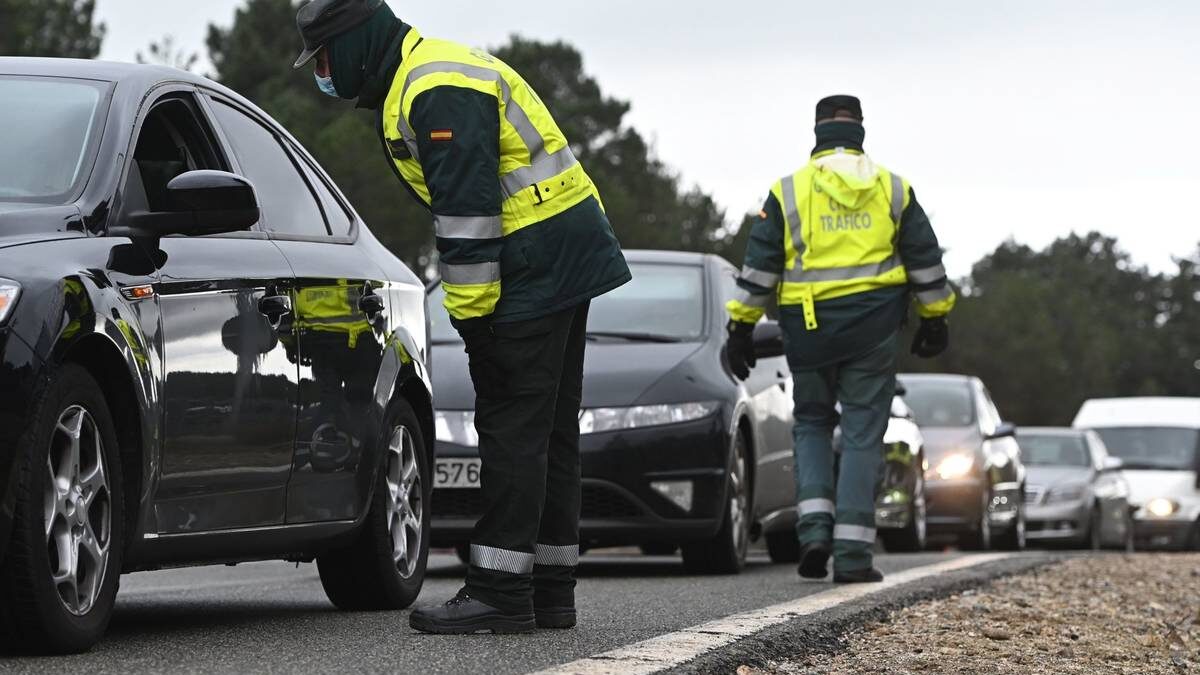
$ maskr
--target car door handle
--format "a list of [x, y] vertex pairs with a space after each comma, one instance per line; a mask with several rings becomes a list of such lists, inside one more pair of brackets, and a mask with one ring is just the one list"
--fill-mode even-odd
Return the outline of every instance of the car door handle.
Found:
[[283, 317], [292, 312], [292, 306], [290, 297], [286, 295], [274, 295], [263, 297], [259, 302], [259, 312], [268, 318], [273, 328], [278, 328]]
[[382, 297], [373, 293], [361, 296], [358, 305], [359, 309], [370, 318], [383, 312], [385, 308], [385, 304]]

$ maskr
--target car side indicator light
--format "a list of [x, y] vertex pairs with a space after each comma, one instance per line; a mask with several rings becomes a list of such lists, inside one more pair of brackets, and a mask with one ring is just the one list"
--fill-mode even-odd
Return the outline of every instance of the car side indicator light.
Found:
[[149, 284], [140, 285], [126, 286], [121, 288], [122, 295], [129, 301], [138, 301], [152, 298], [155, 294], [153, 286]]

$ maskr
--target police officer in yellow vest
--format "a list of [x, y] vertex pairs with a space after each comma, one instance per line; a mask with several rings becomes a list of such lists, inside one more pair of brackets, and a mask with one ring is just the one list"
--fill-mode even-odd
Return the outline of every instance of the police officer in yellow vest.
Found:
[[[895, 380], [898, 335], [912, 296], [922, 321], [911, 351], [924, 358], [936, 356], [948, 346], [947, 316], [957, 299], [948, 282], [936, 236], [910, 185], [903, 178], [873, 162], [863, 149], [864, 132], [861, 102], [852, 96], [831, 96], [817, 103], [816, 145], [808, 166], [776, 183], [753, 227], [739, 281], [740, 297], [730, 302], [727, 353], [733, 373], [744, 380], [755, 363], [751, 335], [772, 295], [776, 295], [794, 389], [794, 445], [801, 553], [799, 573], [806, 578], [825, 578], [829, 556], [834, 556], [834, 582], [873, 582], [884, 578], [873, 566], [875, 488]], [[842, 454], [835, 486], [832, 434], [840, 419], [835, 405], [841, 403]]]
[[442, 607], [416, 609], [409, 621], [414, 628], [434, 633], [517, 632], [539, 627], [562, 628], [575, 626], [574, 569], [578, 561], [580, 490], [578, 435], [588, 301], [629, 281], [630, 274], [597, 192], [544, 103], [516, 71], [484, 51], [424, 36], [394, 16], [383, 0], [316, 0], [300, 7], [296, 20], [305, 46], [296, 68], [315, 58], [317, 86], [324, 92], [376, 111], [385, 158], [414, 197], [432, 211], [446, 308], [465, 343], [476, 394], [476, 424], [480, 439], [481, 477], [485, 513], [474, 529], [466, 587]]

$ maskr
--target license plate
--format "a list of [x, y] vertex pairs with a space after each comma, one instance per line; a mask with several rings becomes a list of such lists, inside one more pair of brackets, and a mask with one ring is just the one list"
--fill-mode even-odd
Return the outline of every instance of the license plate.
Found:
[[435, 488], [452, 489], [480, 488], [480, 474], [481, 460], [477, 458], [444, 458], [436, 460], [435, 473]]

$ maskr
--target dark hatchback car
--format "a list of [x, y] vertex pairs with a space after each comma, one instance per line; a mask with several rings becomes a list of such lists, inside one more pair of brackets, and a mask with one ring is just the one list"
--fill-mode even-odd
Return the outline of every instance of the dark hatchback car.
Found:
[[906, 374], [898, 377], [906, 391], [905, 398], [924, 437], [928, 469], [925, 475], [925, 496], [928, 532], [931, 538], [951, 536], [964, 548], [1021, 550], [1025, 547], [1026, 525], [1025, 493], [1026, 475], [1014, 424], [1003, 421], [987, 389], [978, 377], [937, 374]]
[[[750, 539], [760, 533], [763, 518], [793, 506], [790, 374], [782, 357], [762, 359], [747, 383], [736, 382], [723, 362], [725, 303], [734, 291], [737, 269], [717, 256], [632, 250], [627, 253], [634, 281], [594, 301], [589, 315], [581, 432], [583, 490], [581, 532], [583, 546], [641, 545], [646, 552], [669, 553], [681, 548], [685, 567], [694, 572], [731, 573], [742, 569]], [[478, 485], [478, 452], [473, 420], [474, 395], [462, 344], [440, 309], [441, 291], [435, 288], [430, 296], [437, 417], [436, 487], [433, 504], [434, 545], [463, 546], [482, 510]]]
[[317, 562], [327, 595], [341, 608], [400, 608], [412, 603], [421, 588], [427, 552], [433, 428], [423, 284], [375, 239], [322, 169], [285, 130], [241, 96], [208, 80], [167, 68], [68, 60], [0, 58], [0, 377], [0, 637], [21, 649], [57, 652], [83, 650], [99, 639], [110, 617], [121, 573], [170, 566], [276, 559]]

